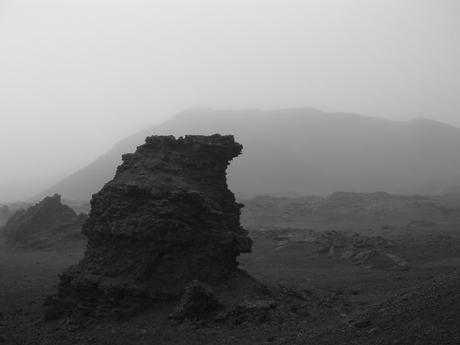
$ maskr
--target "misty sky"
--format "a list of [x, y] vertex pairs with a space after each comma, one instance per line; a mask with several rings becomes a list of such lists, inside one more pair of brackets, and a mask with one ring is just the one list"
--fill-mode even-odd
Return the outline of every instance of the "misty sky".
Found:
[[328, 111], [344, 111], [399, 120], [426, 117], [460, 126], [460, 0], [152, 0], [148, 1], [84, 0], [0, 0], [0, 183], [16, 180], [54, 178], [73, 172], [104, 152], [116, 141], [148, 125], [162, 120], [184, 108], [199, 106], [222, 108], [272, 108], [309, 106]]

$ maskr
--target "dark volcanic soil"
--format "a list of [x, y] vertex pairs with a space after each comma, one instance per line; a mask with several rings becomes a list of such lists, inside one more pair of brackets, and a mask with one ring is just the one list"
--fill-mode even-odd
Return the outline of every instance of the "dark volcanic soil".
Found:
[[443, 232], [438, 227], [419, 234], [415, 233], [391, 237], [389, 250], [408, 261], [410, 269], [403, 271], [389, 268], [379, 269], [354, 264], [322, 249], [320, 242], [283, 241], [287, 230], [253, 233], [254, 243], [253, 253], [240, 257], [241, 266], [258, 279], [272, 287], [272, 292], [262, 298], [273, 301], [274, 306], [264, 318], [256, 320], [256, 315], [249, 315], [222, 323], [213, 319], [205, 323], [177, 322], [166, 317], [176, 308], [176, 303], [162, 305], [124, 321], [104, 320], [92, 320], [85, 325], [66, 318], [51, 322], [43, 322], [43, 301], [46, 295], [54, 294], [59, 273], [82, 257], [83, 246], [57, 251], [7, 251], [2, 247], [0, 254], [0, 344], [168, 344], [388, 344], [460, 344], [460, 274], [460, 239], [455, 232]]

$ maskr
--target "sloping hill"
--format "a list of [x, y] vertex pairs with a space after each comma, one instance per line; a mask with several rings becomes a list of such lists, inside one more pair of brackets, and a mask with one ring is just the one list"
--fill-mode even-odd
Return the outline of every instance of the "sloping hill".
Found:
[[250, 110], [238, 111], [218, 111], [206, 109], [194, 109], [185, 111], [162, 124], [142, 131], [120, 142], [109, 152], [91, 164], [46, 190], [41, 196], [59, 192], [65, 199], [87, 199], [101, 188], [105, 182], [112, 178], [123, 153], [133, 152], [136, 146], [141, 145], [147, 135], [217, 134], [234, 134], [237, 141], [244, 145], [243, 155], [230, 166], [229, 173], [229, 183], [232, 190], [244, 196], [267, 193], [329, 194], [335, 191], [371, 192], [380, 191], [401, 194], [441, 192], [436, 183], [452, 178], [460, 173], [460, 157], [457, 152], [460, 147], [460, 129], [430, 120], [419, 120], [407, 122], [390, 121], [350, 114], [334, 113], [325, 113], [318, 110], [306, 108], [271, 111]]

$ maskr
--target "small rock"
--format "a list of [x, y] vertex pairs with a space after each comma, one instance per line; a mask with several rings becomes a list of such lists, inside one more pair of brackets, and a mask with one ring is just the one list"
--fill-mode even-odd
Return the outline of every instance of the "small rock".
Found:
[[186, 287], [180, 303], [174, 312], [170, 316], [170, 318], [181, 320], [189, 319], [190, 320], [198, 320], [206, 318], [211, 314], [223, 308], [223, 307], [211, 289], [196, 279]]
[[248, 322], [252, 322], [263, 323], [270, 319], [270, 315], [272, 310], [276, 309], [276, 302], [272, 300], [257, 300], [259, 301], [244, 302], [237, 305], [233, 310], [229, 311], [226, 315], [226, 319], [230, 319], [232, 323], [236, 325]]
[[407, 261], [393, 254], [387, 253], [386, 254], [387, 258], [388, 258], [395, 264], [395, 268], [396, 268], [402, 271], [405, 271], [409, 269], [409, 265]]
[[372, 324], [370, 320], [363, 320], [365, 321], [361, 321], [357, 322], [354, 324], [355, 328], [366, 328], [368, 327], [372, 325], [370, 324]]

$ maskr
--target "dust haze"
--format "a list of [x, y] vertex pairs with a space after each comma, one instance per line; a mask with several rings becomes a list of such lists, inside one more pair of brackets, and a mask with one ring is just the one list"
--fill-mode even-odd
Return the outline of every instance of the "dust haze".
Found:
[[460, 65], [460, 2], [456, 0], [169, 0], [144, 1], [70, 0], [0, 0], [0, 344], [70, 345], [83, 344], [120, 345], [308, 345], [404, 345], [460, 345]]
[[219, 109], [273, 109], [308, 106], [331, 112], [345, 112], [398, 120], [424, 117], [459, 126], [460, 101], [457, 95], [460, 85], [459, 3], [455, 0], [379, 1], [354, 0], [266, 1], [178, 1], [43, 1], [7, 0], [0, 3], [0, 119], [0, 154], [3, 163], [0, 172], [0, 184], [33, 185], [36, 192], [90, 163], [122, 139], [153, 124], [159, 123], [186, 108], [201, 106]]

